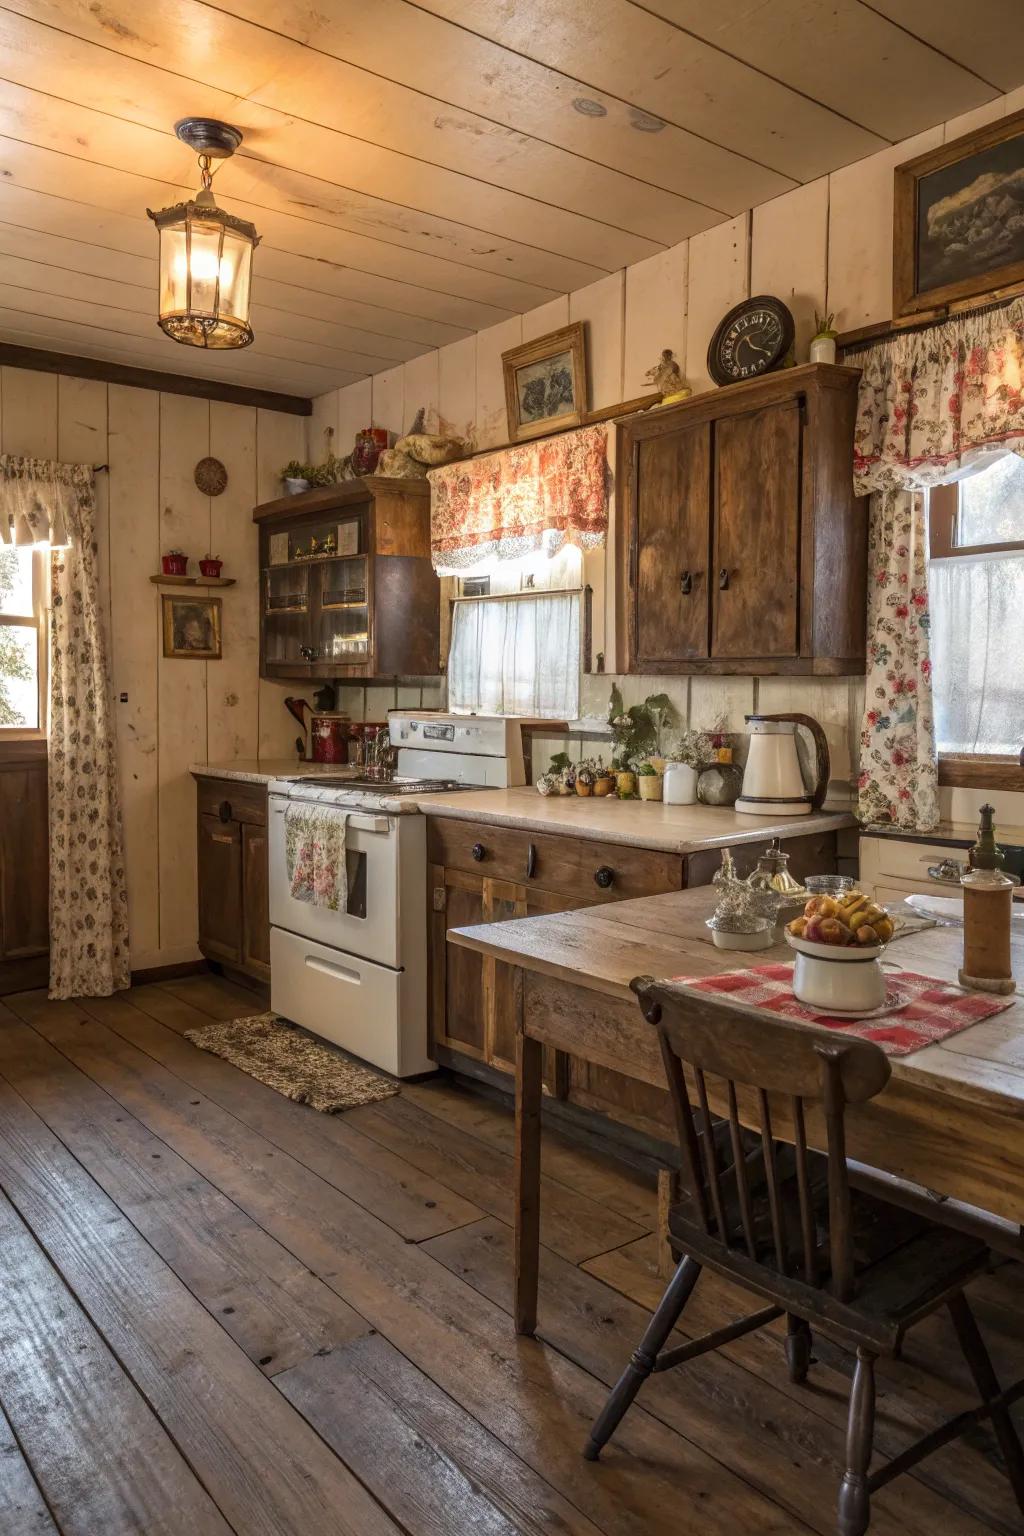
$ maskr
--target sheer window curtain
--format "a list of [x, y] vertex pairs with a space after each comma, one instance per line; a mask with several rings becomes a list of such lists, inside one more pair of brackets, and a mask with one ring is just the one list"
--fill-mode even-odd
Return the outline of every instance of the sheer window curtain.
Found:
[[448, 673], [449, 705], [453, 710], [571, 720], [579, 715], [581, 592], [534, 596], [520, 595], [459, 602], [455, 607]]

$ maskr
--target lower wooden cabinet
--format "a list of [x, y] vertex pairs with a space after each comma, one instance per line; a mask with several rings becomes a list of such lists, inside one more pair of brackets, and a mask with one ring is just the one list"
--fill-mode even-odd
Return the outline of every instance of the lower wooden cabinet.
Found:
[[205, 957], [265, 983], [270, 978], [269, 885], [266, 790], [261, 786], [211, 778], [198, 779], [198, 944]]
[[48, 974], [49, 924], [48, 889], [48, 783], [46, 742], [0, 742], [0, 995], [46, 985]]

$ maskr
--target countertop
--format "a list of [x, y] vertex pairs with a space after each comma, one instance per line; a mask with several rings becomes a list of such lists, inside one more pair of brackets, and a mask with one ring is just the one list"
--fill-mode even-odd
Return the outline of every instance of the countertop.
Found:
[[857, 826], [856, 818], [848, 811], [825, 811], [797, 817], [749, 816], [727, 808], [665, 805], [661, 803], [574, 796], [542, 796], [533, 788], [495, 789], [420, 797], [419, 809], [427, 815], [438, 815], [684, 854], [704, 849], [758, 841], [770, 836], [788, 837]]
[[226, 764], [192, 764], [189, 771], [195, 776], [216, 778], [256, 784], [268, 784], [274, 779], [292, 777], [301, 772], [305, 776], [329, 775], [336, 777], [356, 777], [360, 771], [348, 765], [318, 763], [289, 758], [285, 759], [263, 759], [239, 760]]

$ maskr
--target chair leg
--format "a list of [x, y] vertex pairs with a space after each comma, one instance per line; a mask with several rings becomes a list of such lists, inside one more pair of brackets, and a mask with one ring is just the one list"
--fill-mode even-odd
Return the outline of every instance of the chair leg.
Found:
[[787, 1312], [787, 1334], [785, 1344], [785, 1351], [790, 1381], [799, 1384], [805, 1383], [811, 1361], [812, 1331], [807, 1321]]
[[587, 1460], [597, 1460], [601, 1450], [610, 1438], [644, 1382], [652, 1372], [657, 1357], [677, 1322], [701, 1272], [701, 1265], [691, 1257], [685, 1257], [679, 1264], [638, 1346], [593, 1426], [583, 1453]]
[[988, 1352], [965, 1294], [961, 1292], [947, 1303], [961, 1348], [983, 1402], [989, 1406], [993, 1428], [1004, 1460], [1007, 1475], [1019, 1507], [1024, 1513], [1024, 1449], [1005, 1403], [996, 1405], [995, 1400], [1000, 1396], [1001, 1388]]
[[837, 1529], [840, 1536], [864, 1536], [870, 1521], [870, 1505], [868, 1471], [872, 1455], [875, 1409], [874, 1354], [862, 1348], [858, 1350], [849, 1403], [849, 1414], [846, 1444], [846, 1468], [839, 1491]]

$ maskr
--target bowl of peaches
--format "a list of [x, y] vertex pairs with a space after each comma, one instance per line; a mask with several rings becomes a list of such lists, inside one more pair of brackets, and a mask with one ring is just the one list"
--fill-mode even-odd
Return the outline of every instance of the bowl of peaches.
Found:
[[794, 966], [793, 991], [797, 999], [816, 1009], [839, 1013], [864, 1013], [883, 1007], [887, 998], [886, 978], [878, 960], [894, 932], [894, 921], [884, 909], [860, 891], [854, 890], [838, 894], [813, 896], [807, 903], [803, 914], [792, 920], [785, 929], [786, 942], [797, 952]]

